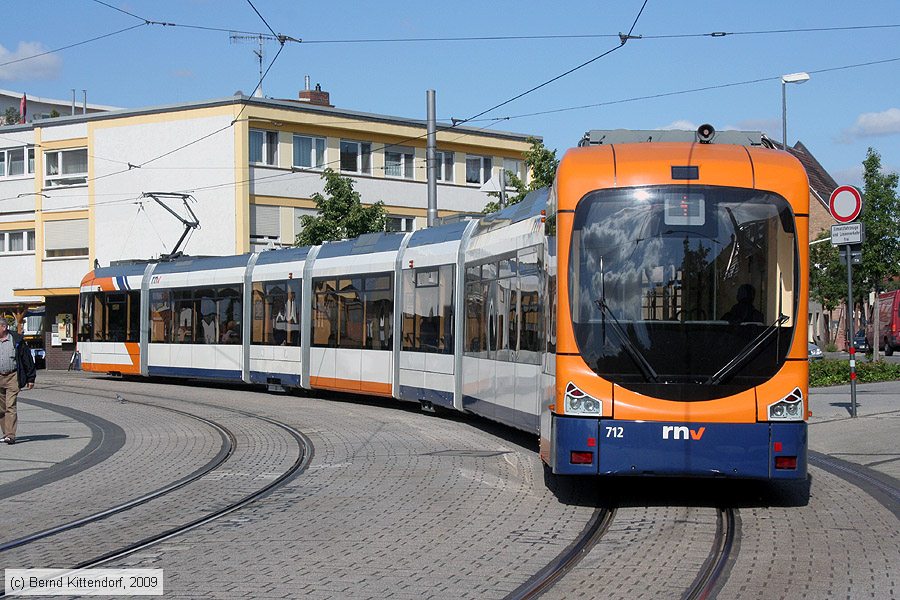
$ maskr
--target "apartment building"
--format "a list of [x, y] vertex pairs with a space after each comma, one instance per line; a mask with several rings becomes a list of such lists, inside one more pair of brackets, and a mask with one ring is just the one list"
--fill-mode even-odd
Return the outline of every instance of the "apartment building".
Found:
[[[303, 90], [295, 101], [242, 96], [165, 106], [109, 111], [46, 119], [0, 129], [0, 269], [8, 275], [0, 286], [0, 310], [10, 314], [27, 306], [46, 305], [46, 319], [50, 326], [76, 313], [79, 281], [95, 265], [130, 259], [152, 259], [170, 252], [185, 230], [176, 215], [188, 217], [188, 205], [201, 226], [189, 233], [182, 251], [194, 255], [228, 255], [293, 244], [301, 215], [315, 213], [314, 193], [323, 191], [322, 172], [327, 166], [352, 178], [364, 204], [384, 201], [389, 217], [389, 229], [405, 231], [424, 226], [426, 216], [425, 121], [345, 110], [332, 106], [327, 91]], [[528, 147], [527, 135], [438, 124], [438, 216], [479, 212], [488, 201], [485, 184], [505, 168], [527, 179], [522, 155]], [[48, 367], [62, 366], [75, 348], [47, 326]], [[156, 192], [186, 194], [186, 199], [163, 195], [159, 203], [147, 194]]]

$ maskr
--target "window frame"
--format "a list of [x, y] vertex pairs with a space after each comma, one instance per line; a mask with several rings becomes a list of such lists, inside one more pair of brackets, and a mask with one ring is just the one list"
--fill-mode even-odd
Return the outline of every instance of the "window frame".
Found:
[[[387, 178], [413, 180], [415, 179], [415, 149], [407, 146], [388, 146], [384, 148], [384, 176]], [[399, 163], [397, 166], [399, 170], [399, 174], [390, 174], [388, 170], [388, 154], [399, 156]]]
[[[493, 167], [493, 157], [480, 155], [466, 155], [466, 184], [471, 185], [483, 185], [491, 180]], [[469, 175], [469, 160], [479, 160], [479, 181], [471, 181]], [[487, 177], [484, 176], [486, 172]]]
[[[278, 153], [279, 140], [278, 131], [254, 128], [250, 128], [248, 135], [248, 162], [253, 165], [278, 167], [279, 163], [279, 151]], [[253, 145], [252, 138], [254, 133], [258, 133], [262, 134], [262, 143], [260, 149], [260, 156], [261, 160], [257, 161], [253, 160]], [[274, 137], [273, 150], [270, 146]]]
[[[25, 178], [34, 175], [35, 146], [24, 144], [20, 146], [14, 146], [0, 149], [0, 155], [3, 155], [0, 159], [0, 179], [12, 179]], [[23, 173], [10, 174], [10, 153], [18, 151], [22, 151]]]
[[[340, 156], [339, 161], [340, 171], [344, 173], [351, 173], [367, 175], [372, 175], [372, 143], [361, 141], [345, 139], [341, 139], [339, 149]], [[344, 145], [356, 145], [356, 165], [355, 170], [344, 169]], [[368, 164], [364, 165], [364, 156], [368, 157]], [[366, 166], [365, 170], [362, 168]]]
[[453, 183], [454, 177], [455, 156], [453, 151], [436, 150], [435, 157], [437, 164], [437, 175], [436, 179], [438, 182]]
[[[35, 229], [22, 229], [18, 230], [0, 231], [0, 254], [9, 255], [26, 255], [35, 253]], [[18, 236], [22, 241], [23, 250], [11, 250], [11, 244], [13, 236]]]
[[[89, 158], [87, 147], [80, 147], [78, 148], [70, 148], [48, 151], [44, 151], [44, 188], [50, 188], [71, 187], [83, 185], [87, 185], [87, 180], [89, 168]], [[85, 170], [82, 172], [62, 174], [63, 163], [63, 156], [67, 153], [84, 152], [85, 158]], [[56, 157], [55, 173], [51, 174], [50, 171], [51, 155]]]
[[[292, 166], [297, 168], [320, 171], [324, 169], [327, 162], [327, 140], [325, 137], [294, 133], [292, 137]], [[298, 159], [298, 139], [306, 139], [310, 140], [310, 154], [308, 158], [310, 165], [299, 164]], [[321, 141], [321, 155], [318, 151], [318, 145]]]

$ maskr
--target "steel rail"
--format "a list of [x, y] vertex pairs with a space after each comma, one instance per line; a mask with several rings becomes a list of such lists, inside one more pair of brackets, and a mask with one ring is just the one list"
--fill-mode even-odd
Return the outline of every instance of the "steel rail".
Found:
[[730, 558], [738, 534], [736, 518], [736, 508], [718, 508], [716, 533], [710, 553], [701, 568], [696, 579], [682, 597], [682, 600], [703, 600], [715, 597], [717, 587], [721, 582], [721, 577]]
[[[208, 513], [185, 524], [174, 527], [94, 558], [82, 562], [71, 568], [70, 573], [82, 569], [96, 567], [119, 559], [183, 534], [228, 515], [268, 495], [291, 479], [295, 475], [299, 475], [307, 469], [314, 455], [314, 447], [310, 439], [298, 430], [282, 422], [246, 411], [195, 401], [180, 399], [174, 399], [179, 402], [223, 410], [262, 420], [274, 425], [289, 433], [298, 444], [299, 450], [296, 460], [277, 478], [261, 488], [224, 507]], [[133, 393], [129, 396], [167, 400], [172, 399], [148, 394]], [[157, 406], [149, 403], [139, 402], [149, 406]], [[0, 598], [6, 595], [0, 589]], [[139, 403], [132, 400], [128, 402]]]
[[614, 518], [616, 512], [616, 508], [598, 508], [594, 512], [584, 529], [574, 541], [560, 554], [528, 580], [505, 597], [505, 600], [525, 600], [539, 597], [548, 590], [560, 579], [580, 562], [608, 530]]
[[[176, 409], [158, 406], [143, 402], [127, 401], [133, 403], [171, 411], [195, 419], [209, 426], [218, 432], [222, 440], [219, 452], [208, 462], [193, 472], [167, 485], [112, 507], [57, 526], [46, 529], [0, 544], [0, 553], [96, 522], [146, 503], [150, 501], [173, 492], [205, 476], [225, 463], [233, 454], [236, 443], [234, 434], [227, 428], [211, 420]], [[98, 394], [89, 394], [85, 392], [74, 392], [63, 386], [46, 386], [51, 389], [63, 388], [74, 395], [89, 395], [97, 398]]]

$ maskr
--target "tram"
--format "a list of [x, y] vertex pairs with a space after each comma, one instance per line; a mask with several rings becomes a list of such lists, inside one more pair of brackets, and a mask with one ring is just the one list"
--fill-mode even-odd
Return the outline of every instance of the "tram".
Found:
[[807, 301], [808, 180], [798, 160], [772, 147], [760, 133], [718, 132], [706, 125], [695, 132], [592, 131], [562, 158], [553, 188], [530, 193], [521, 203], [484, 217], [407, 233], [368, 234], [351, 240], [234, 256], [123, 263], [91, 271], [81, 282], [79, 345], [83, 370], [126, 375], [181, 377], [382, 396], [473, 413], [540, 436], [540, 456], [554, 473], [577, 475], [647, 475], [795, 479], [806, 478], [808, 361], [804, 326]]

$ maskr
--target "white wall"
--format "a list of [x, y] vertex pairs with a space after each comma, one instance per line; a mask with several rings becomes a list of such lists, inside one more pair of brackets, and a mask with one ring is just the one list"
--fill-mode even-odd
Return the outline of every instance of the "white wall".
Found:
[[[95, 129], [92, 162], [94, 170], [95, 216], [95, 236], [93, 241], [97, 258], [104, 267], [110, 260], [151, 258], [170, 251], [183, 232], [183, 225], [173, 216], [151, 199], [143, 199], [143, 210], [138, 209], [142, 192], [181, 192], [224, 183], [220, 188], [192, 192], [197, 201], [190, 204], [202, 227], [193, 232], [183, 251], [196, 255], [231, 255], [235, 251], [234, 131], [227, 116], [196, 118], [186, 112], [186, 119]], [[137, 165], [224, 127], [223, 131], [152, 163], [114, 175], [109, 175], [127, 168], [127, 163]], [[188, 216], [180, 199], [168, 199], [167, 204], [180, 215]]]
[[[362, 176], [354, 178], [354, 189], [360, 193], [363, 203], [373, 203], [380, 200], [392, 207], [427, 208], [427, 182]], [[313, 193], [323, 191], [324, 183], [319, 172], [305, 172], [291, 173], [283, 170], [252, 167], [251, 172], [252, 183], [250, 193], [257, 195], [309, 198]], [[476, 186], [439, 183], [437, 187], [438, 209], [465, 212], [480, 212], [491, 199]], [[283, 176], [271, 177], [282, 172]]]
[[28, 288], [35, 287], [35, 256], [33, 252], [27, 254], [5, 255], [0, 256], [0, 272], [6, 274], [0, 287], [0, 303], [15, 303], [40, 301], [35, 297], [17, 297], [13, 295], [13, 288]]

